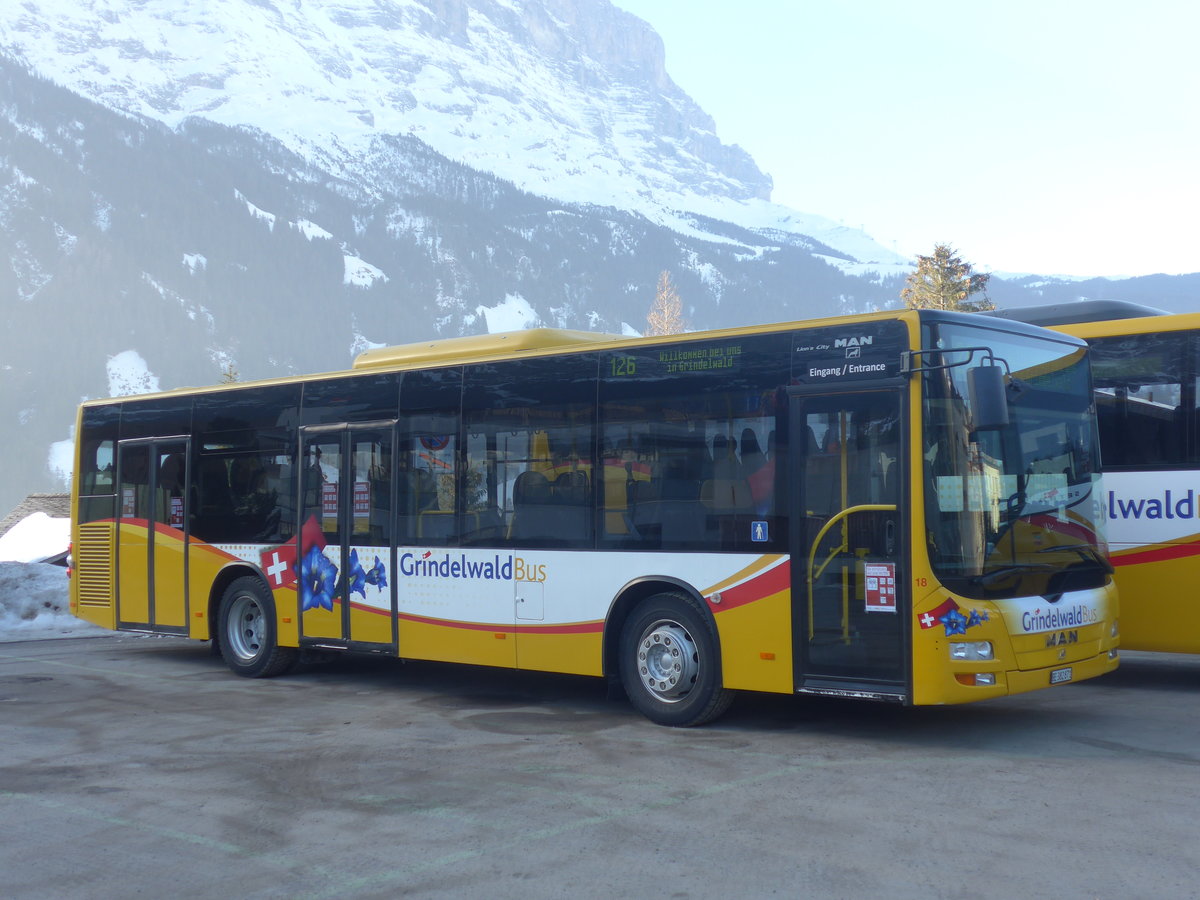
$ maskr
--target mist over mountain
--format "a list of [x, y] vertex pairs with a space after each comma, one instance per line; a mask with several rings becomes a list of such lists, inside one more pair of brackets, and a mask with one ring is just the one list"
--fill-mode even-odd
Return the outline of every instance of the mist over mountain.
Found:
[[[769, 203], [770, 181], [743, 150], [719, 141], [713, 121], [668, 78], [661, 41], [648, 25], [601, 0], [353, 0], [300, 4], [265, 0], [135, 3], [29, 1], [0, 14], [0, 260], [0, 299], [9, 328], [0, 373], [0, 419], [20, 440], [0, 479], [0, 511], [31, 490], [54, 490], [77, 403], [87, 397], [219, 381], [230, 368], [243, 379], [344, 368], [367, 346], [538, 325], [609, 331], [641, 331], [660, 271], [670, 271], [693, 329], [801, 318], [895, 306], [909, 264], [861, 232]], [[992, 297], [1004, 306], [1099, 295], [1167, 307], [1167, 296], [1196, 296], [1195, 275], [1183, 279], [1075, 282], [1031, 278], [993, 284]]]

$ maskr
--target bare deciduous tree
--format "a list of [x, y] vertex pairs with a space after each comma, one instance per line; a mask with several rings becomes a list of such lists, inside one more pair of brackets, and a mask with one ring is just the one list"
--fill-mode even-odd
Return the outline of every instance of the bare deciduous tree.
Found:
[[659, 275], [655, 299], [647, 316], [647, 335], [666, 335], [682, 333], [687, 330], [687, 324], [683, 317], [682, 301], [672, 282], [668, 271], [664, 270]]

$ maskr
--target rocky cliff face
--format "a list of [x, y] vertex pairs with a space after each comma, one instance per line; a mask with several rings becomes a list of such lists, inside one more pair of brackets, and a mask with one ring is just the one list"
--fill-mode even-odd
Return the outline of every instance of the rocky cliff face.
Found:
[[218, 383], [229, 366], [245, 379], [345, 368], [367, 346], [539, 325], [609, 331], [643, 329], [659, 272], [670, 270], [695, 328], [821, 315], [888, 303], [900, 287], [847, 274], [824, 260], [853, 264], [846, 255], [799, 235], [757, 233], [717, 220], [694, 217], [687, 235], [617, 207], [565, 203], [523, 192], [512, 183], [445, 158], [413, 135], [376, 135], [352, 172], [301, 157], [261, 131], [217, 125], [192, 116], [176, 128], [112, 111], [0, 60], [0, 310], [6, 327], [0, 371], [0, 425], [21, 447], [0, 473], [0, 509], [12, 506], [26, 491], [59, 487], [47, 464], [70, 470], [68, 439], [78, 401], [140, 388]]
[[696, 195], [740, 200], [769, 198], [770, 182], [743, 150], [720, 142], [713, 122], [666, 74], [662, 41], [646, 23], [602, 0], [343, 0], [297, 3], [286, 0], [213, 0], [202, 5], [183, 2], [121, 3], [29, 0], [15, 16], [0, 16], [0, 43], [39, 72], [104, 105], [176, 126], [189, 117], [260, 129], [306, 157], [349, 171], [362, 171], [375, 137], [413, 134], [448, 157], [495, 174], [527, 190], [562, 200], [614, 203], [621, 207], [680, 206], [680, 198]]

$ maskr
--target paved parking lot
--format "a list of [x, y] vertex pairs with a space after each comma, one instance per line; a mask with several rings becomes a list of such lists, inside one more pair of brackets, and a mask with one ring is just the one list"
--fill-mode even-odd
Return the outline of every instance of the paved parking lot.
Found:
[[743, 697], [725, 718], [702, 729], [672, 731], [646, 722], [594, 680], [370, 659], [337, 659], [272, 681], [237, 679], [201, 644], [162, 638], [121, 636], [0, 644], [0, 889], [6, 897], [614, 897], [699, 898], [736, 897], [1185, 897], [1200, 894], [1196, 817], [1200, 759], [1200, 658], [1128, 653], [1120, 671], [1101, 680], [970, 707], [918, 709], [789, 697]]

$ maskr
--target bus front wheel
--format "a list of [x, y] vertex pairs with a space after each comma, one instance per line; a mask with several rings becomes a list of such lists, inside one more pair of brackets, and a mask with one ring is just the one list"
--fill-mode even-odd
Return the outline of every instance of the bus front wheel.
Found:
[[226, 663], [233, 672], [244, 677], [272, 677], [286, 672], [296, 662], [297, 652], [294, 648], [279, 647], [277, 642], [274, 603], [269, 590], [258, 578], [247, 576], [234, 580], [226, 590], [221, 601], [219, 619], [220, 649]]
[[710, 620], [694, 599], [682, 594], [664, 593], [649, 597], [638, 606], [623, 627], [620, 641], [620, 668], [622, 682], [632, 704], [649, 719], [659, 724], [677, 727], [696, 726], [715, 719], [729, 707], [734, 694], [722, 687], [717, 661], [717, 636]]

